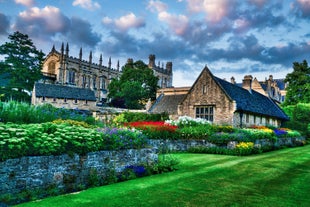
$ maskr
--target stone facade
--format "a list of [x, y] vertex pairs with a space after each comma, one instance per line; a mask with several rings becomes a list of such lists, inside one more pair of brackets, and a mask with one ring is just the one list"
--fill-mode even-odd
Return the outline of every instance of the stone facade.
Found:
[[149, 111], [151, 113], [157, 113], [168, 112], [171, 118], [176, 119], [180, 116], [189, 116], [193, 118], [202, 118], [216, 124], [228, 124], [237, 127], [243, 127], [255, 125], [272, 125], [276, 127], [279, 127], [283, 121], [288, 120], [288, 116], [284, 113], [274, 100], [253, 90], [253, 77], [250, 75], [245, 76], [242, 86], [236, 83], [232, 79], [232, 83], [214, 76], [207, 67], [205, 67], [191, 88], [181, 87], [183, 88], [172, 88], [167, 90], [159, 89], [157, 95], [157, 99]]
[[228, 124], [233, 125], [233, 115], [236, 109], [236, 105], [234, 101], [229, 99], [225, 93], [215, 81], [212, 76], [208, 70], [204, 70], [198, 78], [191, 89], [189, 91], [187, 96], [179, 107], [178, 114], [192, 117], [197, 118], [196, 110], [199, 110], [200, 107], [209, 107], [213, 108], [213, 112], [209, 112], [209, 120], [217, 124]]
[[[50, 52], [46, 57], [44, 61], [42, 70], [43, 78], [40, 82], [52, 84], [66, 85], [71, 87], [86, 88], [94, 90], [97, 103], [103, 103], [107, 101], [108, 85], [113, 78], [117, 78], [121, 76], [122, 72], [120, 69], [119, 60], [115, 69], [111, 67], [111, 58], [109, 58], [107, 67], [103, 65], [103, 59], [101, 54], [98, 63], [94, 63], [91, 51], [87, 61], [83, 59], [83, 53], [81, 47], [78, 58], [69, 56], [69, 45], [67, 44], [64, 50], [64, 44], [62, 44], [60, 52], [53, 47]], [[166, 69], [158, 63], [158, 65], [155, 64], [155, 55], [150, 55], [148, 66], [159, 79], [158, 86], [161, 88], [172, 87], [172, 62], [166, 62]]]
[[135, 149], [116, 151], [103, 151], [88, 153], [87, 155], [83, 156], [75, 154], [72, 156], [67, 155], [51, 156], [39, 156], [10, 159], [0, 163], [0, 195], [9, 194], [15, 194], [26, 190], [45, 189], [52, 186], [61, 189], [75, 188], [79, 185], [88, 185], [90, 175], [95, 172], [97, 176], [103, 179], [108, 176], [109, 171], [114, 170], [118, 173], [123, 171], [128, 166], [135, 166], [143, 164], [141, 163], [150, 164], [158, 161], [157, 149], [153, 148], [145, 149], [135, 150]]

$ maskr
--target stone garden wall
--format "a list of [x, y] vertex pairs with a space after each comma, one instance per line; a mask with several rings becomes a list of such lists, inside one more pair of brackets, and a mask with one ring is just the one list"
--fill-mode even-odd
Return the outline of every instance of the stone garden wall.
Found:
[[39, 189], [45, 189], [50, 187], [62, 189], [74, 189], [79, 185], [84, 185], [88, 183], [91, 175], [95, 174], [99, 177], [107, 177], [111, 170], [117, 173], [123, 171], [128, 166], [136, 166], [142, 163], [148, 163], [150, 164], [158, 160], [158, 154], [156, 149], [152, 148], [147, 148], [145, 149], [135, 150], [135, 149], [116, 151], [102, 151], [89, 153], [86, 155], [82, 156], [75, 154], [71, 156], [67, 155], [53, 156], [32, 156], [14, 159], [10, 159], [0, 163], [0, 195], [11, 193], [13, 194], [22, 192], [26, 190]]
[[[222, 147], [230, 149], [234, 149], [235, 147], [238, 143], [237, 141], [231, 141], [226, 144], [228, 145], [222, 146], [218, 146], [212, 143], [208, 142], [204, 140], [149, 140], [149, 144], [153, 147], [157, 148], [161, 151], [165, 152], [170, 151], [180, 152], [184, 152], [193, 147]], [[274, 147], [293, 146], [297, 146], [301, 145], [305, 141], [305, 137], [301, 137], [297, 138], [278, 138], [277, 141], [268, 140], [266, 139], [256, 140], [254, 144], [254, 147], [260, 148], [265, 147]]]

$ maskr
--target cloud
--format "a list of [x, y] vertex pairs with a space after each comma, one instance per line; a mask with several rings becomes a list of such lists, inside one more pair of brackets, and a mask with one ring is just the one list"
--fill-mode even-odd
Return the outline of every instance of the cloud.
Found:
[[92, 11], [98, 9], [102, 8], [101, 7], [99, 3], [97, 2], [92, 2], [92, 0], [76, 0], [71, 4], [74, 6], [79, 6], [85, 9]]
[[188, 26], [189, 20], [187, 16], [180, 14], [182, 15], [179, 15], [171, 14], [167, 12], [168, 6], [164, 3], [160, 1], [156, 1], [150, 0], [147, 6], [147, 9], [155, 13], [157, 13], [158, 17], [159, 20], [167, 24], [172, 31], [177, 35], [181, 35], [184, 34]]
[[207, 16], [205, 16], [207, 21], [209, 22], [213, 22], [214, 23], [219, 22], [228, 14], [231, 7], [234, 7], [234, 1], [222, 0], [188, 0], [188, 8], [190, 12], [197, 13], [203, 12]]
[[310, 1], [308, 0], [296, 0], [296, 2], [292, 3], [291, 8], [294, 13], [298, 16], [305, 18], [310, 18]]
[[29, 7], [34, 5], [34, 0], [15, 0], [16, 5], [17, 4], [21, 4], [25, 6]]
[[92, 31], [92, 27], [90, 23], [89, 22], [76, 17], [73, 17], [71, 20], [71, 26], [69, 31], [68, 32], [67, 37], [68, 41], [77, 45], [81, 45], [85, 44], [88, 46], [93, 47], [97, 45], [101, 40], [101, 36], [99, 34]]
[[34, 7], [20, 13], [18, 17], [14, 26], [13, 26], [15, 30], [19, 30], [29, 35], [30, 36], [40, 40], [52, 40], [56, 37], [60, 36], [63, 40], [62, 41], [66, 40], [66, 38], [68, 42], [76, 43], [78, 45], [84, 44], [93, 47], [100, 41], [101, 37], [100, 35], [92, 31], [92, 27], [89, 22], [75, 17], [69, 18], [62, 13], [59, 8], [51, 6], [47, 6], [43, 8]]
[[14, 30], [21, 30], [32, 36], [49, 35], [53, 35], [58, 32], [63, 33], [67, 31], [70, 24], [70, 20], [65, 16], [61, 12], [58, 8], [51, 6], [47, 6], [41, 9], [37, 7], [34, 7], [20, 13], [18, 17], [14, 26]]
[[167, 11], [168, 7], [166, 4], [160, 1], [156, 1], [152, 0], [150, 1], [149, 2], [147, 8], [149, 10], [153, 12], [158, 12], [158, 13], [162, 12]]
[[133, 28], [140, 28], [145, 26], [145, 22], [143, 18], [136, 17], [136, 15], [135, 14], [131, 12], [126, 15], [122, 16], [117, 19], [112, 19], [108, 17], [104, 17], [102, 20], [102, 23], [107, 26], [109, 26], [117, 30], [125, 32]]
[[7, 16], [1, 13], [0, 14], [0, 35], [5, 35], [9, 32], [7, 32], [9, 28], [9, 24], [10, 24], [9, 20]]

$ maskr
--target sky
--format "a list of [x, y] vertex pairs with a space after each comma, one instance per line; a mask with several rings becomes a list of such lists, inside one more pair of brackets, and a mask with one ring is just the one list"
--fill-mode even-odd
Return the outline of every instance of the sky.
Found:
[[275, 78], [285, 78], [286, 74], [293, 71], [292, 66], [294, 62], [310, 61], [310, 0], [165, 0], [30, 0], [0, 0], [0, 45], [10, 41], [7, 36], [17, 31], [27, 34], [37, 48], [48, 54], [53, 46], [59, 51], [62, 43], [69, 44], [70, 56], [78, 57], [80, 48], [83, 47], [83, 59], [87, 61], [91, 50], [93, 55], [93, 62], [98, 62], [101, 53], [103, 57], [103, 64], [107, 66], [109, 57], [112, 61], [112, 67], [116, 69], [117, 61], [123, 66], [129, 57], [135, 61], [142, 60], [147, 64], [149, 54], [155, 54], [156, 58], [155, 63], [160, 66], [164, 65], [168, 62], [173, 62], [173, 85], [177, 87], [182, 86], [191, 86], [206, 65], [215, 76], [229, 80], [233, 75], [237, 82], [241, 82], [244, 76], [250, 74], [259, 80], [263, 81], [271, 75]]

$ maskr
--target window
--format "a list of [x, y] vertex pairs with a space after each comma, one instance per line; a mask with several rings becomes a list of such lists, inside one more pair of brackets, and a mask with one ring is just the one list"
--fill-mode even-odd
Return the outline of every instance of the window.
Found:
[[87, 83], [86, 82], [86, 78], [85, 74], [82, 78], [82, 84], [83, 88], [85, 88]]
[[45, 101], [45, 96], [43, 96], [42, 99], [42, 101]]
[[56, 98], [53, 98], [53, 102], [56, 102]]
[[207, 92], [207, 85], [203, 85], [202, 92], [204, 94], [208, 93]]
[[249, 123], [250, 119], [250, 115], [248, 114], [246, 114], [246, 123]]
[[199, 106], [197, 107], [196, 108], [196, 118], [202, 118], [207, 120], [211, 122], [213, 122], [214, 118], [214, 106]]
[[97, 76], [93, 76], [92, 79], [92, 88], [95, 89], [97, 88], [96, 81], [97, 78], [95, 77]]
[[74, 84], [75, 82], [75, 72], [71, 70], [70, 72], [69, 70], [69, 75], [68, 80], [69, 84]]
[[66, 103], [67, 102], [67, 98], [64, 98], [64, 102]]
[[75, 98], [74, 103], [77, 104], [78, 102], [77, 98], [76, 100]]
[[105, 89], [105, 81], [104, 77], [100, 77], [100, 89]]
[[53, 74], [55, 74], [55, 70], [56, 66], [55, 62], [50, 62], [48, 65], [48, 73]]

